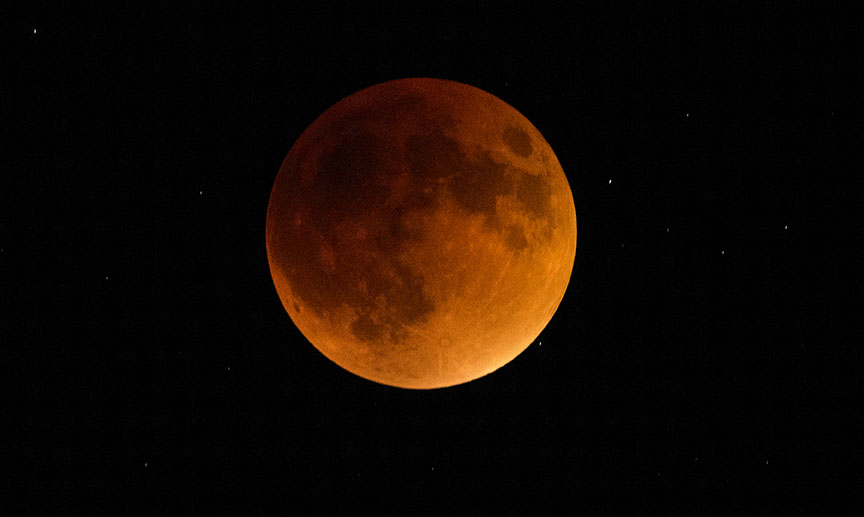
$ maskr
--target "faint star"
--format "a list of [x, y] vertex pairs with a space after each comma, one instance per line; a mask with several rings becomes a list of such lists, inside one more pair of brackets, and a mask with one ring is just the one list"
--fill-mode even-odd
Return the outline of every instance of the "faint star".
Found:
[[612, 179], [609, 179], [609, 182], [607, 183], [611, 184], [612, 183]]
[[108, 280], [109, 278], [110, 277], [106, 275], [105, 278], [105, 280]]
[[684, 115], [686, 116], [684, 117], [689, 118], [689, 114], [690, 116], [689, 112]]
[[35, 34], [37, 33], [37, 29], [35, 27], [33, 30], [34, 35]]
[[670, 232], [670, 228], [668, 227], [666, 227], [666, 232], [668, 233]]
[[725, 255], [725, 250], [722, 250], [721, 253], [721, 255]]
[[227, 371], [230, 371], [231, 369], [230, 365], [228, 368], [227, 366]]
[[144, 467], [148, 467], [149, 463], [145, 462], [144, 465]]
[[200, 192], [199, 190], [199, 195], [203, 195], [203, 190], [201, 190]]
[[788, 229], [788, 225], [785, 225], [784, 228], [784, 230], [787, 230]]

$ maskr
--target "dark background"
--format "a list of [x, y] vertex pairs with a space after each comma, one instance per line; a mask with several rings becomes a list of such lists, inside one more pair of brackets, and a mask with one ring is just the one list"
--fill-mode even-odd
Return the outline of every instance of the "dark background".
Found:
[[[561, 514], [829, 514], [841, 497], [862, 495], [861, 269], [864, 137], [859, 13], [821, 2], [818, 9], [787, 2], [752, 2], [749, 6], [587, 3], [507, 9], [495, 2], [465, 2], [457, 8], [419, 8], [396, 2], [301, 7], [294, 3], [4, 3], [2, 7], [2, 136], [0, 245], [2, 338], [12, 353], [1, 382], [14, 401], [2, 411], [10, 466], [3, 486], [8, 514], [282, 514], [286, 515]], [[409, 392], [375, 384], [345, 372], [318, 353], [292, 325], [272, 285], [264, 245], [265, 206], [281, 161], [303, 129], [337, 100], [371, 84], [411, 76], [439, 77], [472, 84], [505, 100], [532, 121], [557, 153], [573, 192], [580, 229], [575, 264], [567, 295], [539, 341], [496, 373], [456, 388]]]

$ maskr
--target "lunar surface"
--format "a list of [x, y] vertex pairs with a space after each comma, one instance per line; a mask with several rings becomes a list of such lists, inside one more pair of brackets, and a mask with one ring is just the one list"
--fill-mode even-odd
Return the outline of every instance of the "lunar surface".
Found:
[[569, 184], [554, 152], [537, 129], [515, 109], [493, 95], [461, 83], [435, 79], [402, 79], [369, 87], [338, 102], [319, 117], [299, 137], [282, 164], [271, 192], [266, 221], [266, 245], [271, 273], [282, 304], [298, 328], [321, 353], [346, 370], [371, 381], [404, 388], [429, 389], [465, 383], [501, 368], [528, 347], [552, 318], [567, 288], [575, 257], [577, 229], [575, 209]]

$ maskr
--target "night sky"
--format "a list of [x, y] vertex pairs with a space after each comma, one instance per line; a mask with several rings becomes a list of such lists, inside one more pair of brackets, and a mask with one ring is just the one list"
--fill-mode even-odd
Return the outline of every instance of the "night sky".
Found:
[[[291, 2], [68, 3], [18, 2], [0, 6], [0, 157], [0, 340], [13, 356], [4, 362], [3, 389], [14, 400], [0, 412], [10, 454], [3, 487], [5, 515], [136, 514], [329, 515], [667, 515], [834, 514], [821, 504], [853, 494], [862, 509], [862, 274], [864, 61], [856, 16], [841, 9], [756, 1], [741, 9], [695, 1], [690, 7], [575, 3], [568, 7], [502, 9], [497, 2], [466, 2], [457, 10], [417, 8], [397, 1], [302, 8]], [[333, 103], [360, 89], [386, 80], [418, 76], [451, 79], [484, 89], [516, 108], [539, 129], [557, 154], [572, 188], [578, 221], [578, 248], [569, 288], [555, 316], [534, 344], [504, 368], [473, 382], [448, 389], [414, 392], [371, 383], [339, 368], [310, 345], [286, 315], [270, 278], [264, 236], [267, 202], [280, 163], [302, 130]]]

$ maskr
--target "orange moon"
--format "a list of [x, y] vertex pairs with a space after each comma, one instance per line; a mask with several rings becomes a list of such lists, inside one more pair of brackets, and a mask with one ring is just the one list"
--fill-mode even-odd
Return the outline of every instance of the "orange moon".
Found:
[[266, 246], [271, 274], [282, 304], [303, 335], [323, 354], [344, 369], [374, 382], [410, 389], [427, 389], [451, 386], [477, 379], [507, 364], [530, 345], [549, 322], [564, 296], [574, 263], [577, 233], [575, 208], [570, 187], [557, 158], [539, 131], [520, 113], [500, 99], [475, 87], [440, 79], [414, 78], [390, 81], [366, 88], [336, 103], [310, 125], [291, 148], [278, 173], [270, 196], [266, 224]]

